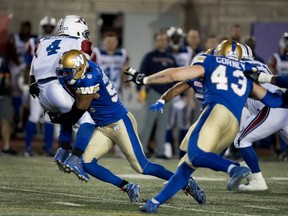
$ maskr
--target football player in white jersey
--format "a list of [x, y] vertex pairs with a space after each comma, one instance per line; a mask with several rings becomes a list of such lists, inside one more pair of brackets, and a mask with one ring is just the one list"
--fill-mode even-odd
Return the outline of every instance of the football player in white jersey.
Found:
[[[28, 119], [26, 123], [25, 132], [25, 156], [27, 157], [32, 156], [32, 152], [31, 145], [33, 137], [34, 136], [37, 124], [39, 121], [41, 116], [43, 115], [44, 111], [39, 102], [39, 98], [35, 98], [30, 95], [30, 110]], [[40, 20], [39, 27], [39, 36], [30, 38], [29, 41], [25, 44], [26, 54], [25, 58], [27, 66], [27, 73], [29, 73], [32, 59], [34, 55], [34, 51], [37, 43], [42, 37], [51, 36], [54, 32], [57, 23], [55, 18], [50, 16], [45, 16]], [[51, 122], [47, 114], [44, 117], [44, 139], [45, 143], [44, 148], [45, 150], [45, 154], [52, 156], [53, 152], [52, 145], [53, 147], [54, 126]]]
[[[179, 143], [183, 139], [189, 128], [191, 124], [191, 120], [192, 108], [189, 103], [186, 92], [182, 95], [180, 95], [174, 98], [172, 102], [172, 111], [171, 111], [169, 123], [167, 127], [166, 137], [165, 150], [165, 156], [169, 158], [173, 155], [169, 152], [169, 147], [171, 148], [172, 141], [173, 139], [172, 134], [173, 127], [177, 125], [179, 129]], [[172, 27], [167, 30], [167, 33], [169, 44], [168, 52], [172, 54], [176, 61], [176, 63], [179, 67], [186, 66], [191, 64], [193, 51], [189, 46], [184, 46], [184, 42], [185, 34], [181, 28]]]
[[278, 75], [284, 75], [288, 74], [288, 32], [285, 32], [282, 36], [279, 42], [280, 54], [278, 53], [274, 53], [272, 57], [269, 61], [268, 65], [273, 74]]
[[[76, 138], [72, 154], [68, 157], [71, 139], [72, 125], [68, 123], [65, 125], [61, 125], [59, 139], [59, 148], [54, 158], [59, 167], [62, 168], [65, 158], [68, 163], [71, 159], [74, 165], [70, 167], [79, 178], [88, 182], [89, 177], [84, 170], [80, 162], [80, 158], [86, 147], [84, 143], [89, 141], [90, 138], [80, 132], [82, 131], [94, 127], [94, 122], [88, 112], [86, 112], [87, 107], [78, 107], [77, 100], [83, 100], [85, 105], [85, 100], [90, 100], [90, 95], [84, 96], [80, 96], [76, 95], [76, 101], [60, 84], [56, 75], [56, 68], [63, 53], [69, 50], [74, 49], [81, 50], [89, 57], [91, 54], [91, 43], [88, 38], [89, 32], [86, 22], [83, 18], [75, 15], [66, 15], [61, 21], [58, 36], [43, 38], [38, 44], [32, 61], [30, 73], [30, 93], [34, 96], [38, 96], [41, 106], [47, 111], [54, 113], [65, 113], [69, 111], [74, 113], [75, 118], [80, 115], [84, 114], [77, 123], [80, 125]], [[75, 79], [82, 77], [78, 75]], [[71, 122], [76, 123], [71, 118]]]
[[127, 52], [124, 48], [117, 48], [118, 46], [118, 40], [117, 36], [115, 32], [110, 31], [105, 33], [104, 32], [103, 43], [103, 48], [94, 47], [92, 50], [91, 60], [100, 66], [100, 67], [112, 82], [117, 92], [121, 95], [122, 81], [122, 70], [128, 67], [128, 62], [129, 60]]
[[[239, 190], [250, 191], [258, 191], [267, 190], [268, 188], [259, 166], [258, 159], [252, 144], [257, 141], [261, 139], [265, 138], [273, 134], [278, 131], [280, 132], [280, 135], [287, 143], [288, 139], [288, 110], [283, 108], [270, 108], [266, 106], [261, 102], [248, 98], [246, 105], [248, 112], [243, 111], [240, 123], [240, 130], [236, 137], [234, 141], [234, 146], [239, 149], [244, 160], [248, 166], [251, 170], [252, 174], [252, 178], [247, 184], [243, 184], [239, 185]], [[250, 63], [259, 70], [264, 72], [267, 74], [271, 74], [271, 73], [267, 65], [253, 59], [253, 55], [252, 51], [249, 46], [245, 44], [241, 44], [243, 52], [243, 56], [242, 59]], [[271, 92], [281, 91], [278, 87], [271, 84], [263, 84], [262, 86]]]

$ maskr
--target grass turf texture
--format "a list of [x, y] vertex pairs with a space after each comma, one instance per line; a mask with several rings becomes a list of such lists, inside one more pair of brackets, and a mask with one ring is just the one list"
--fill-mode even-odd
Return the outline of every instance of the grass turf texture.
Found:
[[[101, 159], [101, 164], [128, 180], [141, 186], [141, 194], [140, 203], [130, 203], [128, 195], [116, 187], [100, 181], [93, 178], [87, 183], [79, 181], [74, 174], [65, 174], [59, 171], [52, 158], [44, 157], [35, 157], [29, 158], [4, 156], [0, 155], [0, 215], [35, 215], [44, 216], [51, 215], [55, 216], [62, 215], [68, 216], [77, 215], [123, 215], [127, 216], [138, 215], [144, 215], [137, 210], [144, 200], [149, 199], [161, 190], [164, 181], [148, 176], [139, 175], [134, 172], [125, 159], [109, 157]], [[180, 191], [170, 200], [158, 209], [158, 215], [175, 215], [179, 216], [186, 215], [200, 216], [207, 215], [230, 215], [234, 216], [251, 215], [288, 215], [288, 162], [270, 161], [260, 161], [262, 170], [269, 188], [269, 190], [264, 192], [231, 192], [226, 190], [226, 186], [228, 179], [228, 175], [224, 173], [216, 172], [206, 169], [198, 169], [194, 175], [200, 186], [205, 190], [207, 198], [207, 204], [203, 206], [198, 205], [194, 199]], [[177, 160], [157, 160], [156, 162], [160, 163], [172, 170], [176, 170]]]

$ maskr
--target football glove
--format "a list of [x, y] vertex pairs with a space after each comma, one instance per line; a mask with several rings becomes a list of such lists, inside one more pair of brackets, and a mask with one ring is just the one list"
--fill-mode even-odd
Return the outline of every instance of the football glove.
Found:
[[145, 78], [145, 74], [138, 72], [136, 69], [132, 68], [127, 68], [124, 72], [125, 76], [126, 74], [128, 78], [131, 78], [129, 79], [128, 79], [124, 82], [131, 82], [131, 81], [138, 85], [144, 85], [143, 80]]
[[254, 81], [258, 83], [271, 83], [271, 82], [273, 75], [265, 73], [262, 71], [258, 70], [255, 68], [251, 69], [253, 70], [246, 70], [243, 72], [245, 76], [253, 81]]
[[161, 112], [159, 113], [163, 114], [165, 102], [163, 99], [158, 100], [155, 104], [153, 104], [149, 107], [149, 111], [150, 110], [154, 112], [156, 111], [157, 112]]
[[58, 120], [61, 115], [60, 113], [47, 112], [47, 113], [49, 117], [51, 122], [54, 123], [59, 123]]
[[38, 97], [40, 93], [40, 90], [38, 86], [37, 82], [34, 82], [30, 84], [29, 87], [29, 92], [33, 97], [34, 98]]
[[78, 108], [77, 109], [76, 103], [75, 101], [70, 111], [66, 113], [61, 114], [57, 113], [52, 113], [48, 114], [52, 123], [65, 124], [69, 124], [74, 125], [82, 116], [86, 111], [87, 110], [82, 110]]

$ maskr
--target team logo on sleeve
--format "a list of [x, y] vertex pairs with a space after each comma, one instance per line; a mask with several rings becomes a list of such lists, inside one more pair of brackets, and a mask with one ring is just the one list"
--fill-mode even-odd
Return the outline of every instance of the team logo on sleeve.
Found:
[[206, 58], [206, 56], [198, 56], [198, 58], [197, 56], [193, 62], [196, 63], [203, 63]]
[[85, 95], [94, 94], [99, 91], [100, 87], [98, 83], [97, 85], [93, 86], [85, 87], [78, 87], [76, 91], [78, 93], [76, 94]]

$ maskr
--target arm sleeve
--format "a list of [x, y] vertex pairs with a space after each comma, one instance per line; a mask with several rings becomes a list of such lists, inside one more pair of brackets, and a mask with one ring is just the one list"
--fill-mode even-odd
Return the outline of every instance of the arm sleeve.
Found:
[[[263, 103], [268, 106], [272, 108], [282, 107], [286, 107], [285, 106], [283, 99], [283, 94], [282, 94], [278, 91], [274, 93], [272, 93], [268, 91], [267, 92], [266, 94], [260, 101]], [[281, 105], [283, 104], [284, 106]]]
[[54, 123], [67, 124], [69, 124], [74, 125], [82, 116], [86, 111], [87, 110], [82, 110], [77, 108], [76, 103], [75, 101], [74, 103], [71, 110], [68, 112], [60, 115], [60, 116], [55, 119]]
[[276, 76], [275, 79], [275, 84], [280, 87], [284, 88], [288, 88], [288, 75], [285, 75], [281, 76]]

